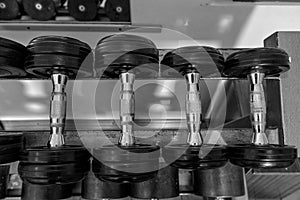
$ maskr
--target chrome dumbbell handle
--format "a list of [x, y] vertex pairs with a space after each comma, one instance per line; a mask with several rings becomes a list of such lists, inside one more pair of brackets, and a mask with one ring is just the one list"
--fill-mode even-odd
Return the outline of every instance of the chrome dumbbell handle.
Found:
[[250, 105], [251, 117], [253, 133], [252, 143], [256, 145], [264, 145], [268, 144], [268, 140], [265, 133], [266, 129], [266, 104], [264, 90], [263, 83], [265, 75], [264, 73], [258, 71], [254, 71], [249, 74], [248, 78], [250, 82]]
[[126, 73], [122, 73], [120, 76], [121, 85], [120, 100], [120, 119], [122, 132], [119, 140], [119, 144], [122, 146], [130, 146], [135, 144], [133, 125], [134, 115], [135, 112], [134, 107], [135, 101], [134, 96], [133, 83], [134, 85], [135, 76], [133, 73], [127, 72]]
[[188, 135], [187, 143], [192, 146], [197, 146], [202, 144], [202, 139], [200, 131], [202, 117], [201, 102], [200, 97], [199, 86], [200, 74], [198, 73], [189, 73], [185, 75], [186, 82], [187, 84], [186, 105], [186, 117], [189, 134]]
[[54, 74], [51, 76], [53, 87], [50, 103], [50, 137], [48, 141], [48, 147], [59, 147], [65, 144], [64, 137], [64, 131], [66, 118], [66, 114], [67, 98], [65, 90], [68, 78], [66, 75], [62, 74]]

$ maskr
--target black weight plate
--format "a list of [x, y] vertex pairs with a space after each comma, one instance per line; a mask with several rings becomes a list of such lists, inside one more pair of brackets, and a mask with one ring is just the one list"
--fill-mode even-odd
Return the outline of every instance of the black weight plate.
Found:
[[1, 154], [0, 152], [0, 164], [2, 164], [14, 162], [18, 160], [18, 156], [19, 152], [14, 152], [16, 153], [8, 154]]
[[24, 200], [50, 200], [67, 199], [71, 197], [72, 197], [72, 191], [74, 187], [74, 184], [59, 184], [45, 185], [31, 184], [25, 180], [23, 181], [22, 190], [22, 194], [21, 199]]
[[80, 161], [84, 162], [84, 161], [88, 160], [90, 156], [89, 153], [84, 147], [80, 146], [64, 146], [59, 148], [37, 147], [33, 147], [23, 150], [20, 154], [20, 161], [24, 163], [46, 164], [57, 163], [55, 164], [62, 163], [70, 163]]
[[106, 14], [109, 18], [111, 21], [126, 22], [130, 22], [130, 8], [129, 1], [110, 0], [108, 1], [106, 1], [104, 9]]
[[[154, 59], [151, 57], [143, 55], [125, 54], [120, 57], [116, 57], [115, 55], [111, 54], [107, 54], [100, 59], [96, 60], [95, 66], [97, 74], [101, 74], [102, 73], [106, 74], [111, 78], [118, 78], [121, 73], [127, 72], [129, 71], [133, 73], [138, 77], [156, 77], [159, 69], [158, 61]], [[100, 66], [102, 67], [97, 67]]]
[[229, 158], [232, 163], [242, 167], [253, 168], [281, 168], [288, 167], [293, 164], [297, 156], [297, 150], [294, 146], [270, 145], [266, 145], [258, 146], [251, 144], [240, 144], [236, 145], [228, 146], [228, 154]]
[[66, 44], [73, 45], [79, 48], [83, 48], [87, 50], [88, 51], [92, 50], [91, 49], [89, 45], [77, 39], [69, 37], [63, 36], [52, 35], [49, 35], [45, 36], [40, 36], [35, 38], [30, 41], [28, 45], [29, 47], [32, 46], [42, 44], [46, 42], [56, 42], [59, 44]]
[[179, 196], [179, 186], [178, 169], [174, 167], [170, 166], [168, 166], [159, 170], [153, 179], [148, 180], [143, 182], [134, 183], [129, 186], [131, 186], [130, 191], [130, 196], [134, 198], [143, 199], [154, 199], [152, 198], [158, 199], [173, 198]]
[[68, 0], [68, 10], [71, 16], [80, 21], [88, 21], [93, 20], [96, 18], [97, 14], [97, 6], [98, 2], [95, 0]]
[[146, 145], [140, 144], [136, 144], [136, 145], [125, 147], [113, 145], [104, 146], [99, 149], [95, 149], [93, 150], [93, 154], [94, 158], [99, 159], [101, 160], [99, 161], [118, 162], [130, 162], [150, 160], [156, 160], [160, 157], [160, 153], [159, 149], [161, 149], [157, 146]]
[[66, 43], [52, 42], [49, 42], [47, 41], [42, 43], [31, 45], [33, 44], [28, 45], [27, 47], [31, 54], [60, 54], [65, 55], [74, 56], [82, 58], [86, 57], [90, 52], [91, 54], [91, 50], [70, 44]]
[[19, 60], [24, 62], [26, 55], [24, 53], [12, 48], [7, 47], [3, 46], [0, 45], [0, 57], [11, 58]]
[[81, 181], [87, 174], [89, 170], [89, 161], [85, 161], [85, 162], [70, 163], [64, 164], [55, 164], [49, 165], [45, 164], [39, 165], [30, 164], [28, 165], [21, 162], [20, 163], [18, 169], [18, 171], [21, 177], [31, 183], [40, 184], [54, 184], [58, 183], [63, 184], [75, 183]]
[[4, 145], [0, 145], [0, 155], [12, 154], [19, 153], [23, 146], [23, 144], [21, 141], [20, 143], [10, 144]]
[[185, 169], [194, 169], [198, 168], [205, 169], [220, 167], [226, 164], [227, 160], [227, 151], [224, 146], [214, 145], [205, 144], [200, 146], [190, 146], [186, 144], [178, 145], [173, 145], [165, 146], [163, 150], [163, 156], [166, 161], [170, 163], [175, 167]]
[[13, 144], [17, 144], [22, 143], [23, 138], [23, 134], [21, 133], [1, 133], [0, 136], [0, 146], [5, 145]]
[[[120, 183], [127, 183], [140, 182], [145, 181], [154, 177], [156, 173], [156, 171], [147, 172], [141, 173], [130, 173], [122, 171], [116, 170], [115, 168], [119, 168], [126, 167], [131, 169], [136, 168], [140, 170], [141, 168], [139, 167], [147, 167], [147, 163], [142, 163], [142, 165], [138, 165], [138, 167], [135, 166], [135, 164], [127, 165], [125, 164], [115, 163], [114, 168], [112, 168], [108, 167], [107, 164], [100, 163], [100, 162], [94, 159], [93, 161], [92, 168], [95, 175], [95, 176], [101, 180], [106, 181], [110, 181]], [[112, 162], [108, 164], [112, 165]]]
[[49, 77], [54, 73], [63, 73], [69, 76], [69, 78], [75, 78], [76, 76], [81, 77], [89, 77], [93, 75], [93, 71], [92, 67], [93, 67], [91, 63], [85, 63], [89, 61], [86, 61], [91, 57], [87, 57], [86, 60], [80, 58], [72, 56], [62, 55], [40, 54], [36, 54], [38, 55], [32, 55], [27, 57], [25, 63], [25, 68], [28, 73], [41, 77]]
[[163, 76], [170, 76], [171, 68], [176, 70], [183, 75], [192, 72], [198, 72], [202, 76], [208, 76], [224, 69], [224, 58], [222, 54], [218, 50], [211, 47], [201, 46], [190, 46], [188, 47], [184, 47], [176, 49], [166, 54], [161, 62], [161, 63], [168, 67], [162, 68], [162, 72]]
[[20, 14], [19, 4], [18, 4], [17, 0], [0, 0], [0, 20], [9, 20], [16, 19]]
[[23, 0], [23, 6], [26, 13], [32, 18], [40, 21], [44, 21], [52, 19], [56, 16], [56, 10], [55, 5], [53, 0]]
[[13, 49], [17, 51], [19, 51], [25, 55], [23, 56], [25, 56], [27, 52], [27, 48], [21, 44], [11, 40], [4, 38], [0, 37], [0, 45], [1, 47], [5, 47]]
[[90, 172], [83, 181], [82, 184], [81, 197], [85, 199], [115, 199], [124, 198], [128, 196], [129, 186], [128, 184], [123, 184], [107, 181], [102, 181], [97, 178], [92, 172]]
[[290, 58], [284, 50], [276, 48], [253, 48], [255, 49], [250, 49], [239, 51], [230, 55], [227, 59], [225, 65], [223, 72], [224, 75], [233, 77], [244, 78], [254, 70], [260, 71], [266, 74], [267, 76], [282, 73], [290, 69]]

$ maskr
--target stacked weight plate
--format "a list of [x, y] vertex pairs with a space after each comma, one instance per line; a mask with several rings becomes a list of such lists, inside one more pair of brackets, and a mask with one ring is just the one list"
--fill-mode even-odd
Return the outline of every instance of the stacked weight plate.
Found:
[[71, 38], [67, 37], [55, 36], [42, 36], [32, 40], [27, 47], [31, 54], [26, 58], [25, 66], [26, 64], [26, 71], [29, 73], [39, 77], [46, 78], [57, 72], [65, 74], [70, 78], [81, 77], [90, 77], [93, 75], [92, 64], [92, 59], [91, 48], [86, 44], [78, 40]]

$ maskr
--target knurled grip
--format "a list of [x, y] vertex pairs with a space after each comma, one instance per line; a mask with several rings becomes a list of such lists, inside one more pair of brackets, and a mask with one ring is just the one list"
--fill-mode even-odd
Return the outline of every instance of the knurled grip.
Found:
[[186, 103], [186, 116], [187, 124], [189, 132], [188, 136], [187, 143], [193, 146], [197, 146], [202, 144], [202, 140], [200, 131], [202, 118], [202, 113], [200, 96], [199, 85], [200, 76], [199, 73], [187, 73], [189, 74], [185, 75], [187, 86], [187, 91], [185, 105]]
[[67, 83], [68, 78], [66, 75], [60, 74], [54, 74], [50, 77], [52, 78], [53, 90], [51, 94], [50, 107], [50, 136], [48, 144], [48, 146], [53, 147], [58, 147], [64, 145], [65, 141], [64, 140], [64, 136], [63, 136], [66, 118], [67, 94], [66, 96], [65, 88]]
[[265, 75], [264, 73], [258, 72], [254, 71], [256, 72], [252, 72], [249, 76], [250, 86], [250, 106], [251, 118], [253, 133], [252, 143], [258, 145], [263, 145], [268, 144], [268, 140], [265, 133], [266, 129], [266, 102], [265, 98], [263, 82]]
[[120, 122], [122, 130], [121, 136], [119, 142], [120, 146], [130, 146], [134, 144], [135, 143], [134, 138], [133, 123], [135, 111], [135, 102], [133, 86], [134, 82], [135, 76], [133, 73], [125, 72], [127, 73], [122, 73], [120, 76], [121, 85], [120, 98]]

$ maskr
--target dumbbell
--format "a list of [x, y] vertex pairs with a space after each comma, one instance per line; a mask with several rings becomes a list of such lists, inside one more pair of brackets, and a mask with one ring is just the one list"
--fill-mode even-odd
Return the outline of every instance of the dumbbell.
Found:
[[244, 178], [244, 172], [243, 168], [234, 165], [229, 162], [224, 166], [219, 168], [202, 170], [204, 169], [197, 169], [194, 173], [194, 194], [205, 197], [209, 199], [215, 199], [219, 200], [232, 199], [233, 197], [237, 197], [245, 195]]
[[21, 0], [0, 0], [0, 20], [10, 20], [18, 18], [21, 14]]
[[202, 119], [200, 94], [199, 85], [200, 77], [206, 77], [218, 71], [218, 69], [222, 69], [224, 64], [224, 59], [221, 53], [217, 50], [211, 47], [193, 46], [189, 46], [176, 49], [166, 54], [161, 62], [163, 64], [162, 69], [162, 76], [168, 77], [171, 76], [184, 76], [187, 84], [186, 105], [186, 117], [189, 135], [186, 144], [176, 144], [168, 145], [163, 148], [163, 155], [166, 160], [174, 166], [183, 169], [209, 168], [222, 167], [227, 161], [226, 148], [223, 146], [207, 144], [203, 144], [200, 130]]
[[98, 6], [99, 0], [68, 0], [68, 8], [69, 14], [77, 20], [82, 21], [88, 21], [93, 20], [96, 18], [98, 10]]
[[35, 19], [41, 21], [46, 21], [52, 19], [56, 16], [57, 12], [58, 9], [64, 5], [65, 0], [22, 0], [25, 13], [26, 13], [33, 19]]
[[266, 115], [267, 109], [263, 83], [265, 77], [279, 74], [287, 71], [290, 67], [290, 58], [284, 50], [275, 48], [253, 48], [255, 49], [250, 49], [239, 51], [230, 55], [227, 59], [223, 74], [228, 77], [243, 78], [249, 77], [248, 78], [250, 85], [250, 119], [251, 117], [253, 135], [251, 144], [242, 144], [232, 145], [228, 147], [229, 151], [229, 157], [231, 162], [242, 167], [253, 168], [282, 168], [287, 167], [294, 163], [297, 156], [297, 150], [294, 146], [290, 146], [277, 144], [269, 144], [266, 134]]
[[113, 181], [122, 183], [127, 182], [134, 182], [143, 181], [153, 177], [158, 167], [158, 159], [160, 154], [159, 147], [145, 144], [136, 144], [135, 141], [133, 126], [134, 114], [134, 92], [133, 87], [135, 76], [154, 75], [158, 73], [158, 51], [154, 43], [146, 38], [134, 35], [122, 34], [105, 37], [99, 41], [95, 50], [95, 69], [98, 75], [105, 74], [104, 77], [108, 77], [112, 79], [120, 79], [121, 84], [120, 101], [120, 115], [121, 135], [119, 139], [118, 145], [107, 145], [95, 150], [93, 154], [93, 171], [97, 177], [105, 181]]
[[30, 52], [26, 59], [25, 64], [26, 71], [36, 77], [47, 78], [51, 77], [53, 88], [51, 95], [50, 106], [50, 136], [46, 146], [28, 147], [20, 153], [20, 161], [18, 169], [20, 175], [23, 181], [22, 195], [22, 199], [58, 199], [67, 198], [72, 195], [72, 189], [74, 185], [85, 177], [89, 170], [89, 152], [82, 146], [65, 145], [64, 131], [66, 118], [66, 86], [68, 78], [73, 79], [78, 76], [85, 77], [93, 75], [92, 65], [86, 66], [81, 66], [85, 59], [91, 51], [91, 48], [86, 44], [78, 40], [72, 38], [56, 36], [42, 36], [31, 40], [27, 47]]
[[143, 199], [158, 199], [173, 198], [179, 196], [179, 185], [178, 168], [176, 168], [170, 165], [166, 165], [158, 170], [158, 171], [154, 178], [142, 182], [138, 182], [130, 184], [130, 195], [132, 198]]
[[[25, 46], [14, 41], [4, 38], [0, 37], [0, 78], [10, 78], [8, 79], [17, 78], [21, 78], [27, 75], [24, 68], [24, 64], [25, 58], [27, 54], [27, 50]], [[0, 199], [5, 198], [6, 194], [6, 189], [8, 179], [9, 171], [9, 165], [5, 166], [4, 164], [14, 162], [18, 160], [18, 155], [23, 145], [23, 134], [17, 133], [9, 133], [5, 132], [0, 134], [0, 156], [1, 172], [0, 177], [1, 175], [0, 188]]]

